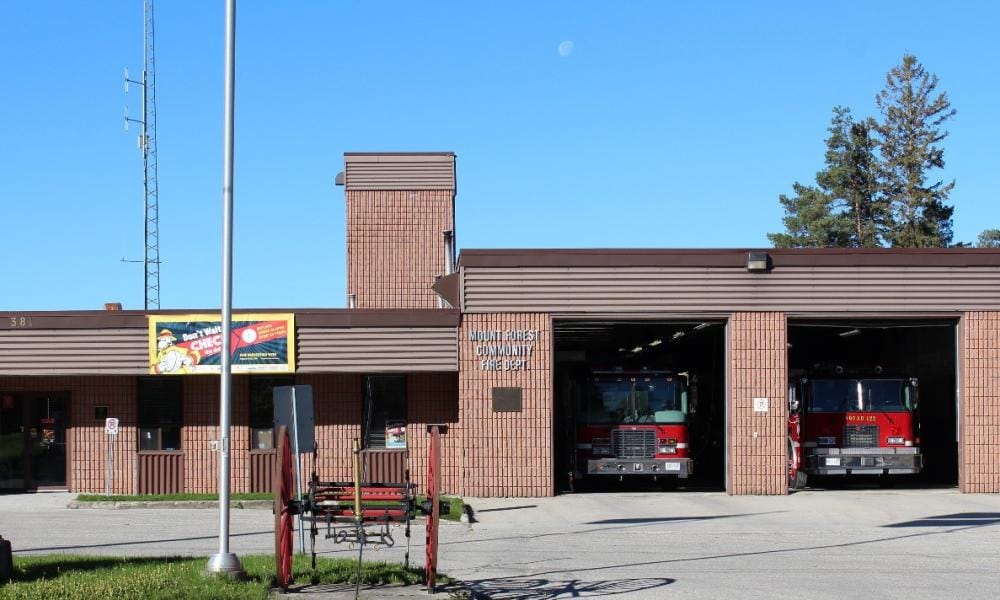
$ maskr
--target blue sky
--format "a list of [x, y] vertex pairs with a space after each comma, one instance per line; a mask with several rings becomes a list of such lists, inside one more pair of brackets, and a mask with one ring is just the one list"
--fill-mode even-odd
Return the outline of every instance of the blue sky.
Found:
[[[949, 124], [943, 178], [955, 178], [955, 240], [973, 240], [983, 228], [1000, 227], [997, 193], [1000, 149], [998, 12], [994, 3], [865, 2], [825, 3], [537, 2], [270, 2], [242, 0], [238, 11], [235, 276], [234, 303], [242, 307], [339, 307], [344, 305], [344, 209], [342, 188], [332, 186], [344, 151], [453, 150], [458, 156], [457, 234], [460, 248], [547, 247], [766, 247], [766, 232], [780, 230], [778, 194], [788, 192], [793, 181], [810, 181], [822, 163], [823, 141], [833, 105], [842, 104], [868, 116], [886, 73], [909, 50], [939, 77], [959, 115]], [[98, 309], [107, 300], [142, 309], [142, 266], [119, 261], [143, 256], [141, 165], [134, 128], [126, 134], [121, 123], [125, 104], [134, 117], [140, 110], [138, 93], [122, 94], [122, 69], [142, 70], [142, 1], [3, 2], [0, 13], [0, 310]], [[210, 308], [220, 304], [223, 1], [159, 2], [156, 15], [163, 308]]]

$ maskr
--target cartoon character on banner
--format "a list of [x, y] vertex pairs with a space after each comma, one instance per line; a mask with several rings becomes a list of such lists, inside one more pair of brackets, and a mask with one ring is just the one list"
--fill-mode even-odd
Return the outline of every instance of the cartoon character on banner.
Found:
[[182, 374], [192, 372], [192, 367], [198, 363], [200, 356], [198, 352], [175, 345], [176, 338], [169, 329], [162, 329], [158, 337], [156, 358], [153, 367], [156, 374]]

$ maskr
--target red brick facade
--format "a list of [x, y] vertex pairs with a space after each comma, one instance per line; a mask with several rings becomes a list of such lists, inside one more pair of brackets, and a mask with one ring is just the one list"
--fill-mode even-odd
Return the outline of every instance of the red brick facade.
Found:
[[[778, 495], [787, 493], [787, 363], [786, 320], [783, 313], [734, 313], [729, 322], [729, 416], [727, 440], [730, 462], [727, 488], [730, 494], [765, 494]], [[766, 399], [766, 411], [755, 410], [754, 398]]]
[[[464, 448], [463, 477], [460, 493], [472, 496], [551, 496], [554, 492], [553, 469], [553, 403], [551, 367], [552, 338], [550, 317], [545, 314], [491, 314], [487, 315], [465, 315], [459, 333], [459, 438]], [[490, 348], [510, 345], [531, 346], [530, 354], [523, 365], [488, 365], [482, 364]], [[494, 387], [516, 387], [521, 389], [523, 406], [520, 412], [492, 412], [492, 392]], [[540, 336], [533, 341], [472, 341], [469, 336], [488, 331], [498, 332], [505, 337], [507, 332], [534, 331]]]
[[454, 231], [454, 192], [450, 190], [394, 191], [347, 190], [347, 294], [354, 294], [356, 308], [393, 309], [438, 308], [438, 295], [430, 289], [437, 276], [445, 275], [444, 231]]
[[[69, 456], [68, 487], [73, 492], [104, 493], [107, 449], [104, 421], [93, 421], [94, 406], [108, 406], [108, 415], [120, 418], [120, 431], [115, 445], [114, 493], [133, 494], [137, 492], [137, 378], [123, 377], [0, 377], [0, 393], [66, 393], [70, 400], [70, 427], [67, 434]], [[315, 403], [316, 438], [320, 448], [319, 475], [326, 479], [351, 480], [351, 441], [361, 436], [362, 394], [362, 376], [358, 374], [333, 374], [329, 375], [299, 375], [296, 383], [312, 385]], [[181, 454], [183, 458], [183, 492], [212, 493], [217, 492], [218, 474], [217, 453], [210, 450], [210, 442], [218, 438], [218, 413], [219, 379], [211, 376], [186, 376], [182, 383], [182, 407]], [[420, 488], [426, 481], [426, 423], [456, 424], [458, 416], [456, 373], [419, 373], [407, 375], [411, 476]], [[250, 490], [249, 378], [237, 375], [233, 379], [232, 492], [245, 492]], [[443, 487], [447, 491], [457, 490], [460, 446], [445, 438]], [[311, 457], [303, 460], [305, 474], [311, 471]]]
[[960, 355], [963, 359], [960, 373], [961, 389], [959, 476], [960, 489], [964, 492], [1000, 493], [1000, 312], [970, 312], [964, 316], [961, 325]]

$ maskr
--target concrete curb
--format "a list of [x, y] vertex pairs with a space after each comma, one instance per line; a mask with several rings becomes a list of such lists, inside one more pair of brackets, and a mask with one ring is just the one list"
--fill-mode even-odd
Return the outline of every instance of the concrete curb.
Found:
[[[107, 510], [128, 509], [211, 509], [218, 508], [219, 501], [148, 501], [80, 502], [73, 500], [66, 507], [72, 509], [103, 509]], [[273, 506], [273, 500], [242, 500], [229, 502], [232, 509], [266, 509], [271, 510]]]

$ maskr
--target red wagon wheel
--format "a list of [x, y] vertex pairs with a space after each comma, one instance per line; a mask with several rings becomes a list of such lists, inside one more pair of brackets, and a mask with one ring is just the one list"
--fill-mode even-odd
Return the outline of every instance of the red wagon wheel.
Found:
[[283, 426], [278, 429], [278, 444], [274, 475], [275, 549], [277, 584], [285, 590], [291, 582], [292, 576], [293, 538], [294, 519], [289, 509], [292, 498], [293, 483], [292, 476], [292, 458], [287, 427]]

